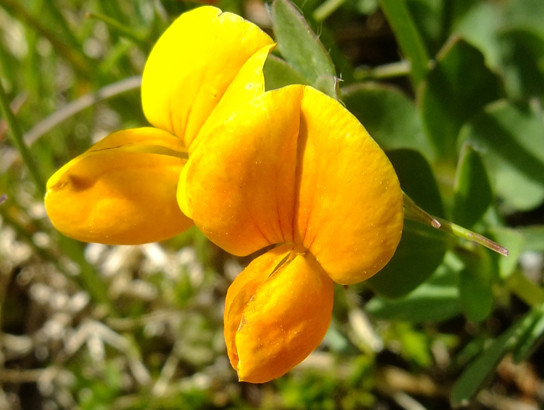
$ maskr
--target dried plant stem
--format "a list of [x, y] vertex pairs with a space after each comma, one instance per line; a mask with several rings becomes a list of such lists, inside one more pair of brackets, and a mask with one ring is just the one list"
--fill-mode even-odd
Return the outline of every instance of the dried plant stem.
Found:
[[46, 370], [42, 369], [31, 369], [27, 370], [9, 369], [2, 368], [0, 371], [0, 383], [4, 384], [7, 383], [15, 384], [18, 383], [33, 383], [37, 382], [39, 378], [43, 376], [43, 375]]
[[[86, 94], [75, 100], [67, 104], [38, 123], [24, 134], [24, 141], [27, 146], [31, 146], [44, 135], [61, 123], [81, 111], [100, 101], [113, 97], [122, 93], [136, 89], [141, 85], [141, 76], [134, 76], [106, 86], [92, 93]], [[7, 152], [2, 155], [2, 160], [0, 166], [0, 171], [4, 172], [11, 167], [16, 157], [16, 152]]]
[[86, 94], [75, 100], [67, 104], [37, 124], [25, 134], [24, 138], [26, 143], [30, 145], [34, 144], [40, 137], [67, 119], [100, 101], [105, 100], [128, 91], [139, 88], [141, 84], [141, 76], [133, 76], [111, 84], [104, 87], [92, 93]]

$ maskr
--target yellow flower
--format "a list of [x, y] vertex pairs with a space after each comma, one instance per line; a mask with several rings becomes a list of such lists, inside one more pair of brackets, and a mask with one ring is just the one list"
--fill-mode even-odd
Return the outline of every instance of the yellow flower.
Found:
[[266, 248], [236, 279], [227, 292], [225, 311], [225, 333], [228, 355], [241, 380], [259, 383], [281, 376], [305, 358], [321, 342], [331, 319], [334, 282], [346, 285], [363, 281], [378, 272], [391, 259], [400, 239], [403, 222], [402, 196], [397, 177], [385, 154], [352, 115], [340, 103], [308, 86], [296, 85], [265, 93], [262, 66], [274, 42], [250, 22], [212, 7], [202, 7], [179, 17], [158, 41], [145, 66], [142, 83], [142, 106], [152, 127], [114, 132], [60, 169], [48, 182], [45, 203], [50, 219], [61, 232], [84, 241], [114, 244], [135, 244], [167, 239], [194, 223], [215, 243], [234, 255], [246, 255]]
[[[261, 94], [242, 106], [225, 121], [208, 131], [214, 137], [204, 137], [184, 168], [178, 189], [179, 206], [213, 242], [235, 255], [246, 255], [271, 246], [276, 246], [256, 259], [236, 278], [227, 295], [225, 314], [225, 336], [230, 359], [241, 380], [259, 383], [281, 376], [307, 356], [320, 342], [330, 322], [332, 305], [332, 281], [346, 285], [363, 281], [375, 274], [390, 260], [400, 240], [403, 224], [403, 201], [398, 179], [387, 157], [358, 121], [338, 102], [310, 87], [295, 85]], [[213, 196], [209, 196], [209, 187], [213, 187]]]
[[57, 171], [48, 181], [45, 202], [47, 212], [54, 226], [66, 235], [84, 241], [111, 244], [137, 244], [162, 240], [174, 236], [191, 226], [192, 222], [182, 214], [176, 202], [176, 188], [178, 179], [189, 152], [197, 145], [198, 135], [207, 128], [227, 117], [241, 102], [264, 92], [263, 64], [273, 44], [272, 40], [255, 25], [231, 13], [223, 13], [217, 8], [205, 6], [183, 14], [168, 28], [155, 45], [145, 65], [142, 82], [142, 104], [145, 115], [153, 126], [114, 132]]

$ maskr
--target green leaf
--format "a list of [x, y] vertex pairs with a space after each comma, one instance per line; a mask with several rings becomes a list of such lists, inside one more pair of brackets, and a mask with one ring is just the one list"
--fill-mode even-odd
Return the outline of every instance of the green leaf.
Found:
[[463, 259], [465, 263], [465, 267], [459, 273], [459, 285], [460, 301], [463, 312], [468, 319], [474, 322], [479, 322], [487, 318], [491, 312], [493, 307], [492, 278], [492, 266], [491, 257], [487, 251], [481, 248], [478, 248], [472, 253], [463, 254]]
[[419, 90], [419, 97], [424, 128], [438, 155], [443, 158], [455, 159], [457, 150], [457, 138], [462, 125], [476, 114], [481, 111], [486, 104], [498, 98], [500, 94], [500, 84], [498, 79], [485, 64], [482, 53], [464, 40], [456, 39], [447, 44], [439, 55], [436, 65], [429, 73], [426, 81]]
[[484, 383], [489, 379], [504, 355], [511, 349], [513, 342], [513, 336], [515, 328], [511, 328], [497, 339], [473, 362], [469, 366], [456, 381], [452, 389], [451, 398], [452, 407], [457, 407], [467, 405], [472, 397], [476, 394]]
[[525, 330], [520, 337], [513, 351], [514, 360], [518, 362], [522, 361], [529, 357], [532, 352], [541, 344], [544, 339], [544, 305], [540, 305], [531, 311], [531, 317], [532, 323], [526, 326]]
[[398, 298], [407, 294], [429, 278], [442, 261], [444, 255], [447, 248], [447, 235], [438, 230], [410, 220], [405, 220], [405, 224], [400, 242], [395, 254], [388, 264], [376, 275], [365, 282], [378, 294], [391, 298]]
[[446, 265], [441, 265], [434, 275], [425, 283], [420, 286], [404, 298], [395, 300], [389, 300], [378, 296], [369, 301], [366, 306], [366, 310], [373, 316], [380, 319], [419, 322], [432, 322], [445, 320], [454, 316], [460, 313], [459, 297], [459, 293], [457, 285], [457, 273], [450, 267]]
[[506, 91], [511, 99], [526, 99], [544, 96], [544, 83], [542, 79], [544, 75], [544, 68], [541, 61], [544, 57], [544, 33], [531, 28], [524, 27], [501, 32], [500, 34], [502, 57], [501, 72], [502, 70]]
[[322, 44], [298, 10], [287, 0], [274, 0], [271, 10], [272, 14], [273, 28], [278, 45], [278, 49], [287, 62], [300, 72], [306, 83], [312, 85], [336, 99], [336, 73], [332, 60]]
[[430, 55], [435, 55], [446, 40], [451, 35], [452, 27], [456, 21], [463, 17], [467, 12], [478, 3], [473, 0], [457, 0], [453, 1], [435, 0], [406, 0], [406, 3], [420, 34], [427, 45]]
[[441, 196], [432, 170], [427, 160], [419, 152], [408, 149], [399, 149], [395, 150], [387, 151], [387, 155], [394, 167], [397, 174], [403, 191], [422, 208], [433, 215], [442, 217], [444, 213]]
[[445, 31], [445, 2], [441, 0], [406, 0], [406, 5], [420, 35], [425, 43], [430, 55], [434, 55], [443, 44]]
[[544, 72], [544, 68], [540, 62], [544, 56], [544, 37], [542, 4], [541, 0], [526, 0], [522, 1], [509, 1], [502, 4], [486, 2], [478, 2], [456, 23], [455, 32], [480, 49], [485, 56], [488, 64], [501, 75], [507, 95], [513, 99], [530, 98], [534, 96], [544, 96], [544, 83], [542, 79]]
[[462, 16], [457, 21], [454, 28], [454, 35], [463, 38], [471, 44], [478, 48], [484, 54], [486, 63], [495, 70], [500, 70], [502, 63], [502, 45], [497, 32], [502, 28], [503, 12], [496, 4], [492, 4], [488, 2], [477, 2]]
[[265, 78], [266, 91], [280, 88], [292, 84], [308, 84], [299, 72], [286, 62], [275, 55], [270, 55], [266, 61], [263, 70]]
[[423, 131], [421, 120], [414, 103], [399, 90], [390, 86], [386, 86], [376, 83], [360, 83], [342, 89], [342, 99], [349, 111], [357, 117], [381, 147], [387, 150], [406, 148], [414, 149], [424, 154], [427, 158], [431, 160], [432, 149]]
[[[397, 298], [407, 294], [426, 280], [442, 262], [449, 238], [444, 232], [410, 220], [406, 220], [400, 243], [392, 259], [379, 274], [374, 276], [366, 282], [376, 293], [392, 298]], [[410, 150], [395, 150], [387, 153], [399, 177], [402, 189], [417, 203], [423, 208], [434, 215], [442, 215], [443, 211], [440, 195], [430, 167], [425, 159], [418, 152]]]
[[338, 86], [337, 88], [338, 82], [336, 76], [328, 75], [322, 75], [317, 78], [313, 84], [313, 87], [317, 89], [334, 98], [338, 98]]
[[405, 0], [381, 0], [382, 9], [387, 19], [404, 54], [411, 64], [411, 74], [414, 85], [417, 86], [425, 77], [428, 70], [429, 58], [427, 50], [414, 22], [406, 6]]
[[500, 361], [506, 354], [518, 349], [522, 349], [527, 339], [528, 334], [532, 334], [533, 329], [541, 327], [540, 323], [543, 319], [543, 315], [542, 306], [526, 314], [523, 318], [519, 320], [500, 336], [494, 340], [492, 344], [475, 360], [469, 366], [461, 375], [457, 380], [452, 388], [451, 399], [452, 406], [456, 407], [466, 405], [475, 395], [486, 381], [489, 380]]
[[457, 171], [454, 192], [453, 217], [454, 222], [467, 228], [471, 227], [480, 220], [491, 203], [493, 195], [486, 169], [481, 157], [470, 144], [465, 144], [462, 150]]
[[468, 141], [481, 153], [489, 167], [490, 173], [494, 178], [495, 193], [506, 201], [507, 205], [520, 210], [528, 210], [540, 204], [544, 199], [544, 149], [542, 149], [544, 138], [544, 123], [541, 112], [533, 112], [529, 106], [520, 104], [515, 105], [506, 101], [501, 101], [487, 107], [485, 111], [473, 119], [462, 132], [462, 139]]
[[537, 31], [544, 35], [544, 28], [542, 24], [544, 17], [544, 3], [540, 0], [525, 0], [521, 1], [515, 1], [507, 2], [503, 13], [508, 17], [508, 26], [512, 27], [516, 27], [536, 30]]

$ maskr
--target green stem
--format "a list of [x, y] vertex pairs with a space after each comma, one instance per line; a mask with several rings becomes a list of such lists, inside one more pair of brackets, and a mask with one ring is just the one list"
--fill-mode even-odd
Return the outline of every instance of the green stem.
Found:
[[324, 21], [328, 17], [343, 4], [344, 4], [345, 0], [327, 0], [314, 10], [313, 15], [314, 19], [318, 22]]
[[437, 218], [434, 217], [418, 206], [407, 194], [403, 192], [405, 213], [405, 217], [407, 218], [426, 225], [429, 225], [436, 229], [440, 229], [441, 225]]
[[439, 218], [435, 218], [440, 222], [441, 226], [437, 229], [453, 234], [453, 235], [481, 245], [502, 255], [507, 256], [509, 254], [508, 250], [495, 242], [481, 235], [461, 226], [446, 220]]
[[404, 193], [405, 218], [413, 220], [430, 226], [453, 235], [481, 245], [502, 255], [508, 256], [508, 250], [495, 242], [481, 235], [447, 220], [432, 216], [421, 208], [410, 198]]
[[78, 50], [83, 48], [82, 46], [75, 36], [73, 32], [70, 28], [64, 16], [61, 12], [62, 7], [55, 5], [51, 6], [53, 7], [48, 7], [47, 10], [50, 14], [54, 20], [54, 25], [62, 32], [62, 36], [65, 40], [70, 48]]
[[380, 80], [401, 77], [409, 75], [411, 67], [409, 61], [403, 60], [400, 61], [375, 67], [357, 67], [353, 74], [354, 78], [359, 81]]
[[429, 68], [429, 56], [424, 41], [420, 35], [406, 4], [406, 0], [381, 0], [381, 7], [393, 31], [401, 49], [406, 57], [411, 62], [411, 73], [414, 86], [416, 86], [424, 79]]
[[37, 167], [24, 141], [22, 133], [12, 111], [1, 80], [0, 78], [0, 108], [9, 128], [13, 143], [18, 150], [31, 176], [35, 183], [39, 193], [43, 196], [45, 193], [45, 186]]
[[506, 283], [511, 292], [517, 296], [529, 306], [534, 307], [544, 304], [544, 290], [533, 283], [520, 271], [516, 270], [506, 279]]

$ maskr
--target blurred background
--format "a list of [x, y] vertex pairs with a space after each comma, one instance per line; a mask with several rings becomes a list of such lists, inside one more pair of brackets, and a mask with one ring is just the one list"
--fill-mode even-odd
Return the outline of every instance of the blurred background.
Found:
[[[13, 113], [0, 116], [0, 409], [198, 409], [202, 408], [327, 409], [441, 409], [465, 405], [477, 409], [539, 409], [544, 401], [544, 291], [542, 285], [544, 241], [544, 3], [540, 0], [402, 0], [308, 0], [296, 4], [318, 37], [300, 39], [304, 49], [333, 60], [333, 67], [316, 67], [327, 76], [340, 78], [336, 89], [307, 76], [293, 57], [301, 50], [280, 45], [265, 70], [268, 89], [296, 79], [337, 94], [387, 152], [407, 193], [427, 211], [490, 237], [510, 249], [508, 258], [409, 220], [398, 253], [385, 271], [367, 283], [336, 289], [333, 322], [320, 348], [286, 376], [263, 385], [240, 384], [229, 364], [223, 339], [223, 304], [227, 287], [251, 258], [237, 259], [221, 251], [194, 229], [164, 243], [119, 247], [80, 243], [63, 237], [51, 227], [42, 203], [45, 181], [56, 169], [114, 130], [147, 125], [141, 109], [139, 83], [146, 58], [157, 38], [179, 14], [201, 4], [174, 0], [0, 0], [0, 77], [3, 103]], [[290, 37], [289, 25], [272, 19], [265, 4], [257, 0], [222, 0], [205, 2], [248, 18], [270, 33]], [[17, 135], [24, 140], [28, 153], [20, 147]]]

